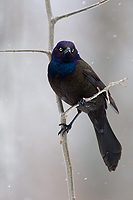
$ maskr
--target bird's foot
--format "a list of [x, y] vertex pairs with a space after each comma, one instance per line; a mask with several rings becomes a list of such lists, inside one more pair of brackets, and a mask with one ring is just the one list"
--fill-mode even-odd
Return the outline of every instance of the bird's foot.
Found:
[[82, 98], [78, 103], [80, 108], [80, 106], [83, 107], [90, 107], [90, 105], [88, 105], [86, 101]]
[[62, 137], [66, 131], [68, 134], [69, 131], [72, 127], [72, 123], [68, 124], [69, 125], [62, 123], [58, 125], [61, 126], [63, 125], [63, 129], [62, 127], [58, 134], [59, 136], [62, 132]]

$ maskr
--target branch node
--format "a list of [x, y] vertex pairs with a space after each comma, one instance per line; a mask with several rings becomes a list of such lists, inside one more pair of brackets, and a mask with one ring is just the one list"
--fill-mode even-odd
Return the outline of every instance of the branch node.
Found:
[[54, 18], [54, 16], [51, 20], [51, 22], [54, 26], [58, 20], [56, 19], [59, 17]]
[[100, 92], [100, 88], [98, 86], [97, 88], [98, 92]]
[[108, 104], [110, 104], [110, 101], [108, 89], [104, 90], [106, 91], [106, 95]]
[[99, 1], [98, 5], [102, 4], [101, 3], [101, 1]]
[[67, 116], [68, 116], [68, 112], [66, 111], [62, 113], [61, 116], [62, 119], [66, 120]]

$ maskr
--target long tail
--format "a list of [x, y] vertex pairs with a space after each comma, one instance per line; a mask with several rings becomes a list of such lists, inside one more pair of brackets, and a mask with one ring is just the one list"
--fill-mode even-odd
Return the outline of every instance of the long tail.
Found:
[[106, 112], [103, 108], [100, 109], [96, 111], [92, 111], [88, 114], [93, 124], [96, 134], [99, 146], [100, 151], [104, 161], [107, 166], [110, 172], [111, 171], [115, 171], [115, 170], [117, 166], [121, 156], [121, 152], [122, 148], [121, 145], [116, 137], [113, 132], [110, 126], [106, 116]]

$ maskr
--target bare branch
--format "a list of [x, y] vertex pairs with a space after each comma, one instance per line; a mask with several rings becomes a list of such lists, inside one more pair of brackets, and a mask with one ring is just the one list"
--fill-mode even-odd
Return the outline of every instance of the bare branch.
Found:
[[50, 51], [38, 50], [20, 50], [16, 49], [18, 50], [0, 50], [0, 53], [11, 53], [15, 52], [20, 53], [41, 53], [46, 54], [50, 59], [51, 55], [51, 52]]
[[102, 0], [104, 1], [100, 1], [97, 3], [82, 9], [69, 13], [58, 17], [58, 16], [54, 18], [53, 19], [54, 23], [55, 23], [60, 20], [64, 18], [69, 17], [76, 14], [83, 12], [95, 7], [100, 5], [109, 1], [110, 0]]
[[[73, 180], [72, 167], [69, 154], [67, 142], [67, 133], [63, 134], [65, 135], [60, 134], [60, 138], [61, 140], [60, 144], [62, 145], [62, 150], [64, 158], [66, 169], [67, 182], [68, 192], [68, 196], [69, 200], [75, 200], [75, 196], [74, 185]], [[55, 24], [53, 20], [52, 19], [52, 11], [51, 7], [50, 0], [45, 0], [46, 9], [48, 18], [49, 28], [49, 40], [48, 47], [49, 45], [49, 50], [52, 51], [54, 44], [54, 26]], [[62, 114], [64, 112], [63, 103], [62, 105], [62, 101], [56, 94], [56, 100], [58, 108], [59, 113]], [[61, 118], [60, 120], [62, 124], [63, 123], [66, 124], [66, 119]]]
[[[101, 94], [105, 92], [106, 92], [107, 100], [108, 104], [110, 104], [109, 95], [108, 91], [110, 87], [116, 85], [120, 85], [124, 87], [125, 87], [127, 86], [122, 84], [122, 83], [127, 80], [128, 80], [128, 78], [124, 78], [120, 80], [115, 82], [108, 83], [108, 87], [107, 85], [103, 90], [101, 90], [98, 88], [97, 88], [99, 92], [95, 94], [91, 97], [87, 98], [82, 98], [86, 101], [84, 102], [88, 102], [92, 100]], [[67, 118], [69, 112], [73, 109], [78, 107], [79, 105], [80, 104], [75, 104], [77, 105], [72, 106], [69, 108], [63, 113], [62, 113], [61, 117], [65, 119]]]

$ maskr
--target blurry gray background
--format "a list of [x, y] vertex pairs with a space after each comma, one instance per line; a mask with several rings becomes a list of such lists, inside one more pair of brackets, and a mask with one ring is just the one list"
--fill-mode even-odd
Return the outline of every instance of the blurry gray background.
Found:
[[[87, 116], [83, 114], [78, 118], [68, 136], [68, 141], [73, 169], [76, 193], [77, 199], [88, 200], [88, 199], [99, 200], [133, 200], [133, 194], [133, 107], [132, 109], [133, 93], [132, 83], [133, 77], [133, 0], [110, 0], [108, 3], [88, 11], [60, 21], [56, 24], [55, 31], [55, 44], [61, 40], [69, 40], [74, 41], [82, 58], [89, 63], [105, 83], [118, 80], [125, 77], [130, 79], [125, 83], [127, 87], [116, 86], [111, 88], [111, 92], [120, 110], [120, 114], [116, 115], [109, 106], [108, 117], [115, 133], [121, 142], [123, 149], [122, 157], [116, 171], [110, 173], [104, 164], [99, 151], [94, 131], [91, 123]], [[47, 55], [31, 53], [0, 53], [0, 200], [67, 200], [67, 193], [65, 168], [60, 143], [60, 137], [56, 136], [59, 130], [59, 117], [54, 94], [49, 85], [47, 78], [47, 70], [48, 60]], [[48, 25], [44, 0], [0, 0], [0, 50], [9, 49], [40, 49], [47, 50], [48, 42]], [[93, 0], [51, 0], [53, 15], [55, 16], [63, 14], [79, 9], [97, 2]], [[75, 112], [69, 114], [68, 123], [75, 113]]]

